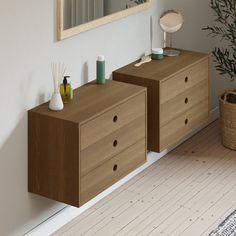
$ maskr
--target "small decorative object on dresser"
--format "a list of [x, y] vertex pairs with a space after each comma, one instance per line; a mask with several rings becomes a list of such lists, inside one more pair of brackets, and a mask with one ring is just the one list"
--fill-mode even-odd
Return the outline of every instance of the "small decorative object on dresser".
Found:
[[97, 85], [95, 81], [85, 85], [74, 91], [74, 99], [69, 103], [65, 107], [63, 111], [57, 113], [48, 111], [48, 104], [43, 104], [33, 109], [28, 112], [28, 191], [46, 197], [78, 207], [82, 205], [135, 169], [146, 162], [146, 88], [116, 81], [108, 80], [103, 86]]
[[164, 32], [164, 48], [166, 47], [167, 41], [167, 33], [169, 33], [170, 39], [170, 46], [169, 44], [170, 49], [165, 49], [164, 51], [164, 55], [167, 56], [179, 56], [180, 53], [181, 52], [172, 48], [172, 34], [176, 32], [181, 29], [182, 26], [184, 21], [183, 16], [178, 12], [173, 10], [169, 10], [165, 12], [164, 12], [160, 18], [160, 25]]
[[230, 79], [234, 88], [231, 90], [226, 92], [219, 96], [220, 118], [222, 140], [222, 144], [226, 147], [231, 149], [236, 150], [236, 90], [235, 86], [236, 78], [236, 42], [235, 38], [236, 18], [236, 0], [215, 0], [210, 2], [210, 6], [214, 12], [215, 17], [215, 24], [207, 27], [202, 30], [209, 30], [211, 36], [217, 36], [223, 43], [223, 47], [216, 47], [213, 52], [214, 60], [216, 64], [216, 70], [218, 70], [221, 75], [226, 75], [229, 77], [222, 77], [225, 79]]
[[63, 82], [61, 83], [60, 88], [60, 93], [64, 104], [68, 103], [72, 100], [73, 96], [73, 91], [71, 85], [70, 76], [64, 76]]
[[138, 68], [134, 67], [135, 62], [120, 69], [114, 72], [113, 73], [113, 80], [135, 84], [147, 87], [148, 91], [148, 150], [159, 152], [174, 144], [205, 122], [207, 121], [209, 114], [209, 56], [206, 54], [181, 50], [181, 53], [179, 57], [165, 57], [161, 60], [154, 60]]
[[144, 56], [140, 58], [142, 59], [138, 60], [140, 61], [134, 64], [135, 67], [139, 67], [144, 64], [147, 63], [151, 62], [152, 60], [151, 56]]
[[58, 111], [62, 110], [64, 106], [63, 103], [60, 93], [60, 85], [62, 81], [63, 77], [65, 73], [66, 69], [64, 65], [59, 63], [59, 64], [52, 63], [51, 67], [53, 80], [54, 91], [51, 99], [49, 105], [49, 109], [54, 111]]
[[163, 59], [164, 55], [163, 54], [164, 52], [162, 48], [153, 48], [152, 51], [152, 56], [151, 56], [153, 60], [159, 60]]
[[63, 109], [64, 107], [62, 99], [60, 93], [56, 92], [55, 94], [55, 91], [52, 95], [49, 105], [49, 109], [53, 111], [59, 111]]
[[105, 84], [106, 80], [105, 79], [105, 57], [103, 55], [99, 55], [96, 62], [96, 80], [97, 84]]

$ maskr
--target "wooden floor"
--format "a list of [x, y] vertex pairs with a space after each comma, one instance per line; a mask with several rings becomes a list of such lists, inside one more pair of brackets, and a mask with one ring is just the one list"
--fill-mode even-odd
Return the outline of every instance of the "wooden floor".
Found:
[[208, 127], [190, 139], [163, 158], [141, 173], [98, 203], [61, 229], [54, 235], [94, 235], [99, 236], [122, 235], [171, 235], [175, 236], [180, 235], [191, 236], [208, 235], [211, 230], [218, 226], [220, 222], [236, 208], [236, 152], [224, 148], [220, 143], [218, 122], [214, 122]]

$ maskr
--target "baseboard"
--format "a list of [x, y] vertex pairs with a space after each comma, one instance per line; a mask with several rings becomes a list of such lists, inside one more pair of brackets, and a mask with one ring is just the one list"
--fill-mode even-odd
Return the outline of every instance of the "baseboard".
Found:
[[80, 208], [76, 208], [71, 206], [67, 206], [62, 209], [51, 217], [32, 229], [24, 235], [31, 236], [40, 236], [44, 235], [45, 236], [50, 235], [78, 216], [85, 211], [94, 205], [99, 201], [121, 186], [128, 181], [141, 172], [147, 168], [162, 157], [164, 156], [176, 147], [185, 141], [193, 135], [214, 121], [219, 117], [218, 107], [211, 111], [209, 121], [203, 125], [198, 129], [193, 132], [183, 139], [173, 147], [160, 153], [149, 152], [147, 156], [147, 162], [143, 165], [119, 181], [87, 203]]

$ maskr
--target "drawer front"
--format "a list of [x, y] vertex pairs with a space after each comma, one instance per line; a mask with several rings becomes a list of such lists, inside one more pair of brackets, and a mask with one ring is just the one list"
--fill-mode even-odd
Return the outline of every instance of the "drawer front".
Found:
[[145, 139], [142, 139], [132, 146], [116, 156], [105, 163], [99, 167], [92, 171], [87, 175], [81, 178], [81, 192], [80, 199], [82, 205], [110, 186], [135, 169], [146, 161], [146, 146]]
[[81, 150], [82, 150], [93, 144], [104, 137], [110, 134], [129, 123], [140, 116], [145, 114], [146, 110], [146, 92], [144, 92], [134, 97], [112, 109], [108, 111], [96, 118], [82, 125], [81, 130]]
[[208, 82], [207, 80], [203, 80], [198, 84], [190, 89], [163, 104], [161, 104], [160, 109], [160, 125], [161, 127], [165, 125], [169, 122], [188, 110], [193, 107], [200, 103], [200, 102], [205, 100], [208, 99], [209, 95], [209, 91]]
[[164, 126], [160, 128], [160, 150], [163, 150], [172, 145], [188, 134], [193, 130], [202, 124], [208, 119], [209, 115], [209, 104], [208, 100], [205, 100], [198, 105], [194, 107], [171, 122]]
[[201, 81], [206, 80], [208, 81], [209, 75], [209, 64], [208, 60], [205, 60], [201, 62], [170, 78], [165, 81], [161, 82], [160, 87], [160, 104], [162, 104], [182, 93], [187, 90], [191, 88], [197, 84]]
[[82, 176], [86, 175], [89, 172], [109, 159], [135, 143], [140, 139], [145, 138], [146, 132], [146, 116], [142, 114], [142, 116], [109, 135], [83, 150], [80, 155], [81, 159], [81, 172]]

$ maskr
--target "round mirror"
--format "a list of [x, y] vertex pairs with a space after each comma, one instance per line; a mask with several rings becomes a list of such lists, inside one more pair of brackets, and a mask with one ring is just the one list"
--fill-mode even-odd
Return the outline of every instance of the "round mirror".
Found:
[[[164, 47], [166, 47], [166, 38], [167, 40], [166, 34], [169, 33], [170, 35], [170, 46], [168, 47], [172, 48], [172, 33], [174, 33], [181, 29], [182, 26], [184, 21], [183, 16], [179, 13], [173, 10], [167, 10], [160, 18], [160, 25], [162, 29], [164, 32], [164, 40], [165, 44]], [[177, 56], [181, 53], [179, 51], [171, 49], [167, 50], [164, 50], [164, 55], [169, 56]]]

